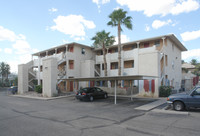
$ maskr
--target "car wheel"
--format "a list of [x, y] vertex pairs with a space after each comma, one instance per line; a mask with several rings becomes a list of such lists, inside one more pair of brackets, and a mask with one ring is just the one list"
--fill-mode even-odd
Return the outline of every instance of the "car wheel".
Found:
[[107, 94], [104, 94], [104, 98], [106, 99], [108, 97]]
[[184, 106], [182, 102], [178, 101], [174, 102], [173, 106], [174, 110], [178, 111], [182, 111], [184, 108]]
[[89, 98], [91, 102], [94, 100], [93, 96], [90, 96]]

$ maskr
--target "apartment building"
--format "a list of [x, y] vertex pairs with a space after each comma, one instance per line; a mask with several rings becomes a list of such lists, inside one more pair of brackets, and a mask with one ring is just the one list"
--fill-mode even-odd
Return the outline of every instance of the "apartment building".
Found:
[[[148, 95], [158, 97], [158, 89], [160, 85], [167, 85], [171, 86], [175, 89], [179, 89], [181, 86], [181, 52], [187, 50], [177, 38], [172, 34], [145, 39], [139, 40], [122, 44], [122, 61], [121, 65], [122, 69], [121, 76], [130, 75], [135, 75], [156, 76], [157, 78], [147, 80], [135, 81], [130, 80], [128, 81], [122, 81], [120, 87], [125, 89], [124, 91], [131, 87], [132, 83], [134, 83], [133, 85], [138, 87], [138, 95]], [[103, 86], [105, 82], [104, 81], [96, 82], [92, 81], [88, 82], [80, 82], [66, 81], [62, 79], [85, 77], [93, 77], [97, 76], [104, 77], [104, 71], [102, 49], [98, 48], [97, 49], [84, 45], [76, 43], [71, 43], [49, 49], [33, 54], [33, 60], [27, 64], [19, 65], [19, 77], [23, 77], [25, 76], [27, 80], [25, 84], [23, 79], [19, 80], [19, 89], [24, 90], [22, 93], [27, 89], [32, 89], [34, 79], [37, 79], [37, 84], [43, 84], [43, 88], [45, 87], [43, 82], [44, 78], [48, 79], [45, 74], [44, 70], [49, 67], [45, 66], [44, 67], [45, 61], [49, 61], [49, 66], [53, 66], [55, 64], [54, 68], [54, 72], [50, 72], [50, 74], [55, 74], [53, 79], [51, 75], [51, 79], [50, 84], [53, 80], [57, 91], [67, 92], [77, 90], [82, 87], [91, 86]], [[106, 58], [107, 60], [107, 66], [108, 76], [118, 76], [118, 45], [114, 45], [107, 48]], [[109, 87], [113, 87], [113, 82], [109, 81], [107, 85]], [[56, 61], [51, 62], [50, 59], [54, 59]], [[26, 87], [22, 86], [27, 83]], [[24, 71], [23, 69], [27, 69]]]
[[[155, 76], [159, 78], [147, 80], [139, 81], [134, 81], [134, 85], [139, 87], [139, 95], [151, 95], [158, 96], [158, 88], [162, 85], [166, 85], [170, 86], [174, 89], [180, 89], [181, 85], [181, 80], [182, 76], [181, 71], [181, 52], [187, 50], [177, 38], [172, 34], [166, 35], [145, 39], [144, 39], [122, 44], [122, 65], [121, 63], [122, 70], [122, 75], [138, 75]], [[118, 49], [117, 45], [108, 48], [106, 57], [107, 61], [108, 76], [118, 76]], [[96, 55], [96, 63], [95, 67], [98, 67], [100, 76], [104, 76], [103, 67], [103, 58], [101, 49], [95, 49]], [[130, 87], [130, 81], [122, 81], [122, 87]], [[113, 83], [110, 84], [113, 86]]]

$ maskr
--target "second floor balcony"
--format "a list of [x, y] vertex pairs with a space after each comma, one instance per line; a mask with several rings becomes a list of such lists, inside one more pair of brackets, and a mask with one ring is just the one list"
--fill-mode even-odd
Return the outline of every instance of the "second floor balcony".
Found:
[[[139, 54], [148, 53], [156, 51], [156, 47], [154, 44], [154, 46], [146, 48], [135, 48], [131, 50], [126, 51], [122, 51], [121, 54], [122, 59], [127, 60], [125, 59], [129, 59], [131, 58], [135, 60], [137, 59]], [[106, 56], [106, 60], [109, 61], [117, 61], [118, 59], [118, 52], [114, 52], [116, 53], [107, 53]], [[103, 63], [103, 55], [96, 55], [96, 62], [97, 64], [102, 63]]]

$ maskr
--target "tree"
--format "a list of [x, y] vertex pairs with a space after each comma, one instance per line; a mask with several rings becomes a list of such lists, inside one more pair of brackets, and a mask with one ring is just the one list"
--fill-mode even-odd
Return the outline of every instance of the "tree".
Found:
[[5, 67], [5, 75], [7, 80], [8, 80], [8, 76], [10, 73], [10, 68], [9, 64], [6, 64]]
[[193, 73], [194, 74], [198, 76], [200, 76], [200, 63], [199, 63], [195, 65], [195, 69]]
[[104, 66], [104, 75], [107, 76], [107, 68], [106, 55], [105, 57], [106, 53], [106, 47], [113, 45], [114, 41], [115, 43], [114, 36], [109, 36], [110, 34], [110, 32], [105, 32], [105, 30], [100, 31], [102, 32], [97, 32], [96, 35], [90, 40], [94, 40], [94, 43], [93, 44], [95, 48], [97, 48], [101, 47], [102, 49], [103, 54]]
[[197, 60], [195, 59], [193, 59], [189, 62], [193, 65], [197, 65]]
[[5, 63], [6, 62], [1, 62], [0, 65], [0, 74], [2, 78], [2, 83], [3, 85], [4, 78], [5, 76], [8, 81], [8, 76], [10, 73], [10, 68], [9, 64]]
[[186, 62], [183, 60], [181, 60], [181, 63], [184, 64]]
[[131, 30], [132, 30], [132, 17], [128, 16], [126, 16], [127, 12], [128, 11], [123, 11], [123, 9], [117, 9], [119, 10], [114, 10], [109, 16], [109, 17], [111, 20], [106, 24], [111, 26], [113, 27], [117, 27], [118, 33], [118, 74], [120, 77], [121, 73], [121, 32], [122, 30], [121, 25], [123, 25], [127, 28]]
[[3, 86], [3, 82], [6, 72], [6, 68], [5, 64], [6, 66], [5, 62], [1, 62], [0, 65], [0, 73], [2, 80], [2, 84]]

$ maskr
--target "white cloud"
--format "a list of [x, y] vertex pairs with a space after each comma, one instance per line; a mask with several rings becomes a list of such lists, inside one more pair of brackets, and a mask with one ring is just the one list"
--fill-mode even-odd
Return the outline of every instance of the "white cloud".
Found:
[[26, 40], [26, 36], [22, 35], [24, 34], [19, 34], [18, 39], [19, 40]]
[[85, 38], [83, 37], [77, 37], [73, 39], [77, 41], [85, 40]]
[[0, 27], [0, 41], [8, 41], [15, 42], [17, 40], [26, 40], [26, 37], [22, 34], [17, 35], [12, 31], [1, 26]]
[[110, 0], [92, 0], [92, 2], [96, 4], [98, 8], [98, 11], [101, 12], [100, 8], [101, 6], [102, 5], [103, 5], [110, 2]]
[[[0, 26], [0, 41], [9, 41], [13, 42], [12, 46], [11, 47], [13, 48], [6, 48], [5, 47], [4, 52], [8, 54], [12, 54], [12, 53], [16, 56], [14, 56], [12, 61], [8, 61], [11, 67], [11, 72], [17, 72], [18, 64], [26, 63], [31, 60], [31, 54], [39, 51], [37, 49], [33, 49], [26, 40], [26, 36], [22, 34], [20, 34], [16, 35], [15, 32], [12, 31], [8, 29], [3, 28], [5, 27]], [[1, 47], [0, 49], [0, 53], [2, 51]]]
[[[200, 30], [196, 30], [198, 31], [186, 32], [182, 33], [181, 36], [183, 40], [184, 41], [188, 41], [200, 38]], [[199, 52], [199, 54], [200, 54], [200, 53]]]
[[145, 26], [145, 31], [148, 31], [146, 32], [150, 31], [150, 27], [147, 23]]
[[118, 3], [122, 6], [128, 6], [128, 7], [131, 11], [135, 11], [139, 12], [139, 11], [143, 12], [146, 16], [150, 17], [154, 15], [159, 15], [164, 16], [168, 14], [177, 15], [181, 13], [188, 12], [190, 12], [198, 9], [199, 7], [199, 2], [196, 0], [117, 0], [117, 4]]
[[197, 10], [199, 7], [199, 3], [195, 0], [188, 0], [186, 1], [182, 1], [181, 3], [177, 3], [176, 6], [174, 6], [171, 10], [171, 14], [176, 15], [177, 15], [181, 13], [185, 13], [184, 12], [188, 13], [188, 12]]
[[50, 10], [49, 8], [49, 12], [57, 12], [59, 10], [55, 8], [51, 8]]
[[168, 25], [172, 23], [172, 20], [170, 19], [166, 21], [154, 20], [152, 24], [152, 28], [157, 29], [166, 25]]
[[30, 52], [31, 49], [29, 43], [27, 41], [21, 40], [17, 40], [16, 43], [15, 43], [11, 46], [16, 50], [16, 54], [24, 54]]
[[119, 7], [117, 7], [112, 10], [117, 10], [121, 8]]
[[[125, 43], [130, 41], [130, 38], [125, 35], [122, 34], [121, 37], [121, 43]], [[114, 45], [117, 44], [118, 44], [118, 37], [115, 37], [115, 41]]]
[[54, 22], [57, 24], [51, 27], [52, 30], [56, 30], [72, 37], [78, 36], [82, 37], [85, 36], [85, 29], [92, 29], [96, 27], [93, 21], [85, 20], [83, 16], [79, 15], [71, 15], [67, 16], [58, 16], [55, 20], [54, 18]]
[[12, 41], [12, 42], [16, 40], [17, 38], [16, 34], [12, 31], [5, 28], [1, 26], [0, 27], [0, 41], [5, 41], [3, 40], [11, 41]]
[[5, 48], [4, 51], [6, 54], [12, 54], [12, 49], [8, 48]]
[[192, 60], [190, 59], [195, 59], [200, 60], [200, 49], [192, 49], [194, 50], [190, 50], [188, 51], [182, 52], [182, 59], [188, 61]]
[[62, 42], [65, 43], [70, 43], [70, 41], [63, 39]]
[[18, 69], [19, 61], [11, 60], [13, 61], [8, 61], [7, 63], [9, 64], [11, 69], [9, 70], [12, 72], [17, 73]]

